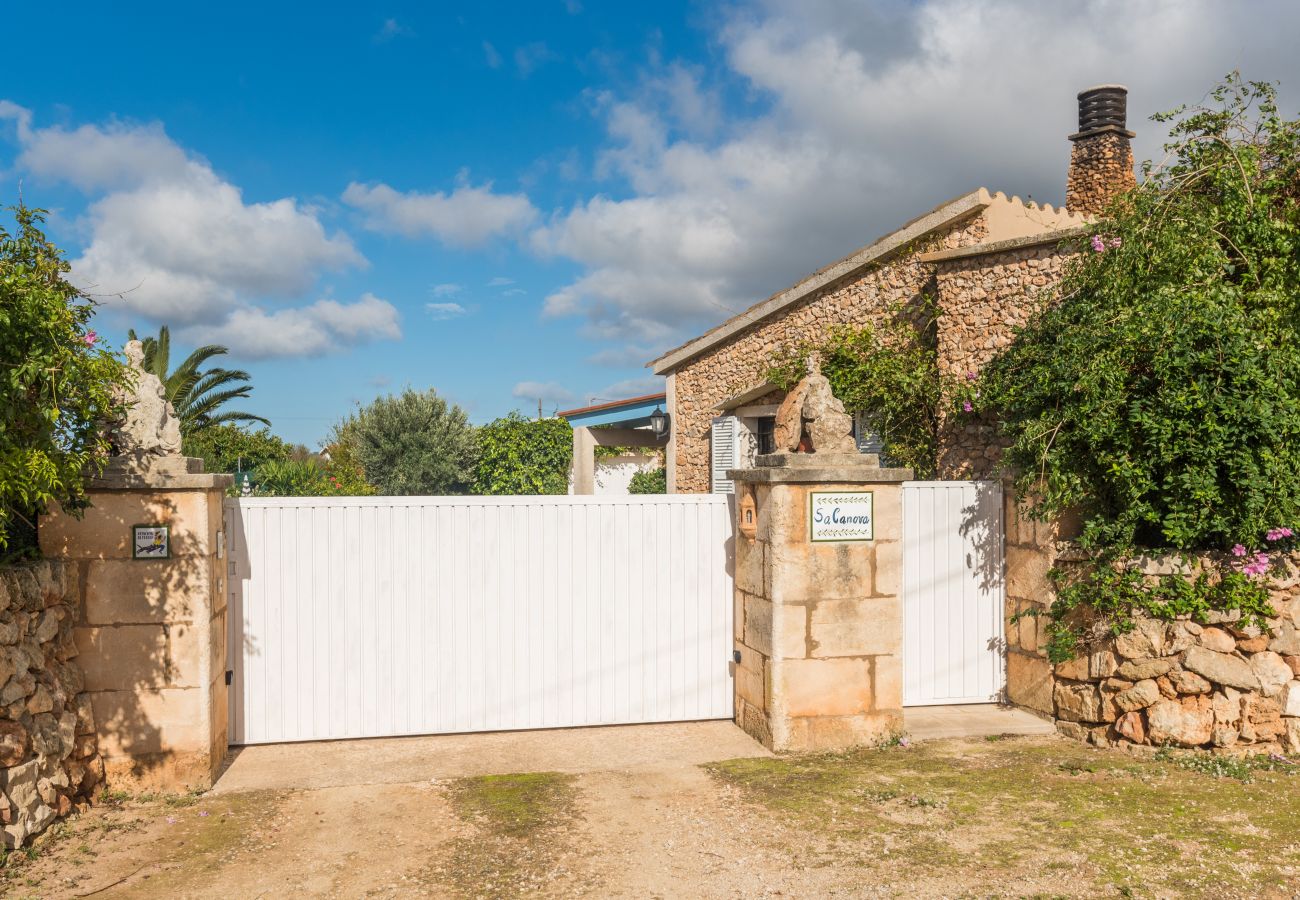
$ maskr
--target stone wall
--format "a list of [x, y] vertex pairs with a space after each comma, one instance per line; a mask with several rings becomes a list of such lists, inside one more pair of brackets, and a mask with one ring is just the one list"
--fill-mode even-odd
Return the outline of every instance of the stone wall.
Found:
[[1113, 198], [1135, 186], [1134, 160], [1130, 143], [1131, 133], [1115, 128], [1074, 137], [1067, 183], [1066, 206], [1070, 211], [1098, 215], [1102, 213]]
[[[1040, 237], [1009, 241], [973, 249], [929, 254], [926, 258], [935, 262], [938, 308], [938, 369], [945, 383], [961, 382], [978, 373], [996, 354], [1011, 343], [1017, 329], [1026, 325], [1061, 279], [1070, 257], [1076, 252], [1069, 243], [1073, 230]], [[939, 434], [939, 477], [946, 479], [984, 478], [991, 474], [1003, 450], [992, 421], [979, 415], [978, 408], [971, 413], [945, 411]]]
[[[750, 470], [737, 473], [738, 502], [753, 502], [757, 520], [752, 536], [739, 529], [735, 547], [735, 646], [739, 655], [734, 671], [736, 724], [766, 746], [779, 751], [827, 750], [876, 743], [902, 730], [901, 483], [911, 471], [864, 468], [855, 481], [850, 467], [823, 474], [824, 482], [801, 472]], [[874, 494], [875, 541], [853, 543], [810, 543], [808, 531], [810, 490], [871, 490]]]
[[93, 710], [79, 663], [73, 627], [81, 618], [79, 573], [76, 566], [47, 560], [0, 569], [0, 792], [0, 819], [5, 847], [14, 848], [92, 798], [105, 773], [98, 753]]
[[[771, 318], [762, 320], [733, 338], [682, 364], [674, 373], [673, 468], [675, 491], [686, 493], [710, 491], [710, 432], [712, 419], [720, 414], [718, 404], [762, 382], [773, 352], [782, 346], [821, 341], [833, 326], [880, 323], [894, 306], [918, 303], [926, 292], [933, 292], [934, 265], [921, 261], [915, 249], [892, 257], [856, 277], [814, 293]], [[931, 237], [925, 249], [953, 248], [978, 243], [988, 233], [983, 218], [978, 213]]]

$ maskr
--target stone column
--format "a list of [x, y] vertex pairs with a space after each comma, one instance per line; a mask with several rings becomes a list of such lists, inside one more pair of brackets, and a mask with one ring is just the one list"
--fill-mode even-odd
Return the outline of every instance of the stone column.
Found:
[[[912, 476], [911, 470], [880, 468], [873, 456], [850, 454], [776, 454], [758, 458], [756, 468], [728, 473], [736, 481], [738, 522], [735, 557], [736, 718], [738, 725], [766, 746], [777, 751], [831, 750], [878, 742], [902, 731], [902, 528], [901, 483]], [[820, 492], [870, 492], [875, 519], [870, 540], [815, 542], [811, 539], [811, 498]]]
[[[74, 632], [93, 710], [108, 783], [116, 787], [177, 790], [210, 787], [227, 749], [226, 626], [226, 564], [223, 542], [223, 496], [232, 476], [186, 472], [182, 471], [118, 474], [93, 482], [88, 496], [92, 505], [78, 518], [56, 508], [40, 519], [39, 536], [43, 555], [73, 561], [80, 571], [82, 617]], [[171, 555], [161, 559], [133, 559], [132, 526], [168, 525]]]
[[573, 454], [572, 458], [573, 478], [573, 495], [593, 495], [595, 491], [595, 451], [596, 443], [590, 427], [574, 427], [573, 432]]

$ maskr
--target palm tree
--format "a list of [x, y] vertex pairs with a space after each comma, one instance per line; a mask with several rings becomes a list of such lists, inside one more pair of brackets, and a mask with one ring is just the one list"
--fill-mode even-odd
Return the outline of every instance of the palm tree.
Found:
[[[200, 366], [211, 358], [228, 353], [228, 348], [218, 345], [205, 345], [195, 350], [173, 371], [169, 372], [170, 337], [168, 326], [161, 326], [158, 337], [148, 336], [141, 339], [144, 369], [159, 378], [180, 422], [182, 435], [191, 435], [211, 426], [235, 422], [258, 422], [270, 426], [269, 420], [253, 414], [221, 409], [230, 400], [249, 397], [252, 387], [249, 374], [245, 371], [216, 368], [201, 370]], [[129, 340], [138, 340], [134, 329], [129, 331]]]

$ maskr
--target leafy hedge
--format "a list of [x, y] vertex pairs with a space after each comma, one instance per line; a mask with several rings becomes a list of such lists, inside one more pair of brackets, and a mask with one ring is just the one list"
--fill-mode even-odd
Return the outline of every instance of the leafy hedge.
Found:
[[60, 251], [42, 233], [43, 211], [21, 205], [11, 208], [16, 227], [12, 232], [0, 224], [0, 551], [7, 550], [13, 528], [20, 527], [31, 543], [35, 514], [53, 501], [72, 511], [85, 506], [85, 478], [101, 470], [109, 452], [109, 423], [121, 413], [114, 391], [128, 383], [128, 370], [90, 326], [95, 304], [64, 278], [69, 268]]
[[475, 472], [474, 493], [486, 495], [513, 495], [566, 494], [568, 489], [573, 443], [572, 429], [567, 420], [556, 418], [533, 420], [514, 412], [477, 429], [478, 460]]

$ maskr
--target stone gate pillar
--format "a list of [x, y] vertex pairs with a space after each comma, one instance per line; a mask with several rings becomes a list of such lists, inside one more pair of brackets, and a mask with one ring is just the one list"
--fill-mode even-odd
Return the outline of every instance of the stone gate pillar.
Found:
[[40, 518], [39, 535], [42, 554], [75, 562], [80, 570], [82, 620], [73, 632], [93, 709], [109, 786], [174, 790], [210, 787], [227, 750], [226, 625], [226, 563], [223, 542], [223, 497], [232, 476], [186, 472], [112, 475], [94, 482], [89, 492], [90, 506], [79, 519], [56, 508]]
[[912, 477], [911, 469], [879, 468], [877, 457], [855, 453], [783, 453], [757, 457], [755, 468], [729, 472], [736, 484], [735, 615], [736, 723], [767, 747], [779, 751], [829, 750], [874, 743], [902, 731], [902, 482]]

